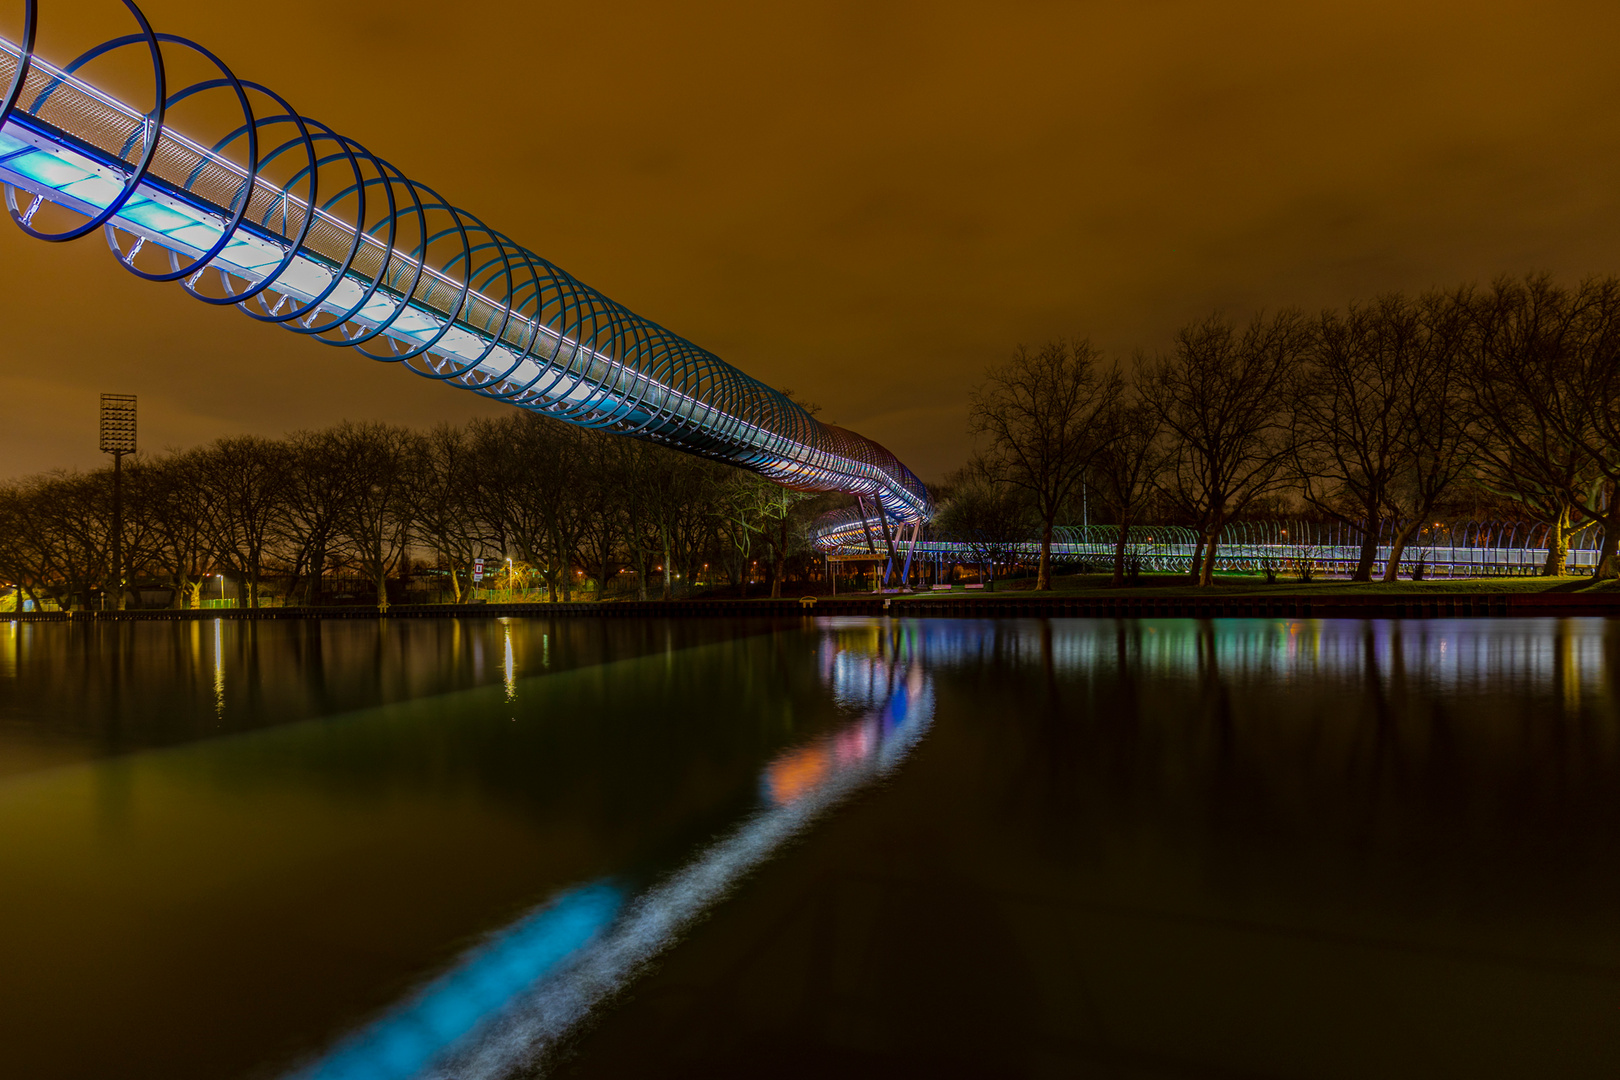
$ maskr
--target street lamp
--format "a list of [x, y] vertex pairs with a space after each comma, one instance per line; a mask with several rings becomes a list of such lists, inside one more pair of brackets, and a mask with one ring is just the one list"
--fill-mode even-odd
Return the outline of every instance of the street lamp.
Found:
[[222, 609], [224, 606], [225, 594], [223, 578], [223, 574], [215, 574], [216, 578], [218, 579], [220, 591], [219, 605]]

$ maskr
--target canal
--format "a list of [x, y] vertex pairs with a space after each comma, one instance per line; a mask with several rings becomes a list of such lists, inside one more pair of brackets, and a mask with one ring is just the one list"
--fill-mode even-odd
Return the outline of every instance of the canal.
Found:
[[386, 1080], [512, 1077], [933, 1075], [1191, 1077], [1612, 1077], [1620, 1054], [1620, 625], [1602, 619], [1352, 620], [528, 619], [0, 625], [0, 1077]]

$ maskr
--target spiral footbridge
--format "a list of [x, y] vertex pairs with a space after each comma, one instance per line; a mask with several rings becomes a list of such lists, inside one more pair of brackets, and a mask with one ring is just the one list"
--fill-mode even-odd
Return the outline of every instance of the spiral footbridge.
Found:
[[[31, 238], [58, 243], [101, 233], [121, 267], [151, 282], [175, 284], [204, 304], [236, 307], [251, 317], [463, 389], [573, 424], [594, 427], [734, 464], [796, 489], [844, 492], [870, 500], [897, 524], [919, 525], [932, 515], [923, 483], [881, 445], [853, 432], [818, 421], [790, 398], [591, 288], [365, 148], [362, 144], [297, 111], [279, 93], [240, 77], [203, 45], [157, 30], [130, 0], [131, 29], [59, 65], [36, 54], [39, 0], [25, 0], [19, 40], [0, 39], [0, 177], [12, 221]], [[98, 67], [137, 59], [150, 70], [150, 96], [133, 105], [96, 85]], [[234, 121], [201, 142], [196, 130], [224, 104]], [[203, 72], [195, 78], [174, 79], [177, 69]]]

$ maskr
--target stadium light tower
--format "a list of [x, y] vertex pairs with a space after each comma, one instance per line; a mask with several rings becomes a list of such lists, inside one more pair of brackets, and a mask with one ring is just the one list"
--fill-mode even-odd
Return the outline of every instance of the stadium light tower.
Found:
[[113, 455], [112, 583], [115, 594], [114, 610], [124, 610], [121, 461], [123, 456], [136, 452], [136, 397], [132, 395], [108, 394], [100, 395], [100, 451]]

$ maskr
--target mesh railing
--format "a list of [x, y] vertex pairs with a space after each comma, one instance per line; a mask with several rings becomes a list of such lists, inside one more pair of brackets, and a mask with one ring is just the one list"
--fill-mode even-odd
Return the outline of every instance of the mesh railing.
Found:
[[[1407, 540], [1401, 554], [1402, 571], [1442, 577], [1510, 576], [1541, 573], [1547, 562], [1550, 527], [1536, 522], [1471, 521], [1436, 523], [1419, 528]], [[1349, 524], [1273, 521], [1228, 523], [1218, 539], [1216, 565], [1222, 571], [1297, 573], [1302, 566], [1326, 575], [1348, 575], [1362, 560], [1365, 531]], [[1125, 556], [1143, 570], [1186, 571], [1200, 548], [1198, 531], [1184, 526], [1138, 525], [1126, 530]], [[932, 527], [923, 529], [913, 550], [908, 543], [898, 546], [918, 560], [947, 560], [971, 565], [991, 551], [997, 561], [1033, 565], [1041, 547], [1035, 538], [1008, 538], [1000, 542], [970, 541], [940, 535]], [[832, 556], [886, 555], [887, 548], [877, 517], [854, 508], [826, 514], [809, 530], [816, 548]], [[1060, 562], [1100, 569], [1112, 565], [1119, 541], [1118, 529], [1111, 525], [1057, 527], [1052, 552]], [[1566, 534], [1564, 572], [1590, 575], [1598, 566], [1603, 533], [1600, 525], [1592, 524]], [[1394, 527], [1386, 525], [1375, 539], [1371, 550], [1373, 574], [1381, 575], [1394, 553]]]

